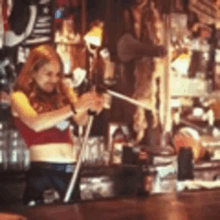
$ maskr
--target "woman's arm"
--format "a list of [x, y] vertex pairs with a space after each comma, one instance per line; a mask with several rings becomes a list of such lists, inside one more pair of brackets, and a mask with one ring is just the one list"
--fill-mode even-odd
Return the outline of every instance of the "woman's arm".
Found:
[[102, 95], [98, 95], [97, 93], [93, 91], [94, 92], [88, 92], [79, 97], [77, 101], [71, 103], [75, 106], [76, 114], [73, 115], [75, 122], [79, 125], [83, 125], [87, 124], [88, 120], [88, 110], [90, 110], [98, 113], [102, 111], [103, 107], [103, 97]]
[[96, 94], [92, 93], [84, 93], [76, 102], [76, 97], [74, 97], [74, 103], [76, 110], [77, 114], [74, 114], [72, 110], [71, 105], [68, 105], [60, 109], [49, 112], [39, 114], [34, 110], [29, 101], [26, 95], [22, 92], [12, 92], [11, 97], [12, 114], [19, 117], [26, 125], [32, 129], [37, 132], [50, 128], [54, 126], [61, 121], [68, 119], [70, 117], [74, 116], [74, 120], [81, 125], [86, 124], [88, 120], [88, 108], [95, 111], [100, 109], [102, 105], [101, 100]]
[[78, 125], [83, 125], [87, 124], [88, 120], [88, 109], [92, 110], [93, 111], [98, 112], [102, 111], [103, 107], [103, 96], [96, 93], [94, 90], [90, 92], [85, 93], [81, 96], [79, 98], [72, 88], [70, 88], [67, 84], [63, 83], [63, 89], [71, 104], [74, 106], [77, 113], [78, 114], [74, 114], [73, 117], [75, 121]]
[[27, 97], [24, 93], [20, 92], [12, 92], [11, 96], [11, 100], [12, 114], [19, 117], [26, 125], [35, 131], [38, 132], [48, 128], [52, 127], [61, 121], [66, 119], [74, 115], [70, 105], [68, 105], [60, 109], [45, 113], [37, 114], [37, 113], [30, 104], [30, 103]]
[[[87, 124], [88, 120], [88, 113], [87, 109], [81, 109], [80, 111], [80, 107], [78, 103], [79, 103], [82, 98], [79, 98], [76, 92], [74, 92], [73, 88], [69, 87], [69, 85], [63, 81], [62, 84], [62, 89], [72, 105], [73, 107], [74, 105], [75, 111], [77, 108], [77, 114], [74, 115], [73, 118], [75, 122], [79, 125], [83, 125]], [[81, 102], [86, 102], [82, 100], [81, 100]]]

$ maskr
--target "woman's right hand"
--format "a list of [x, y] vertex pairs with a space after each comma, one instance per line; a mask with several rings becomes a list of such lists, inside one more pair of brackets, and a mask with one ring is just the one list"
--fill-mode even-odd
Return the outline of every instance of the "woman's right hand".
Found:
[[76, 110], [76, 112], [81, 112], [91, 110], [91, 111], [100, 112], [103, 108], [103, 95], [101, 95], [95, 92], [96, 91], [91, 91], [83, 94], [79, 97], [77, 103], [75, 104]]

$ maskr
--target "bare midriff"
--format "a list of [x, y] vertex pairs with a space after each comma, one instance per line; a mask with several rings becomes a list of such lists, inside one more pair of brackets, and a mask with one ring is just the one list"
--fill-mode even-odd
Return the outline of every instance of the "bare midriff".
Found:
[[30, 161], [33, 162], [43, 162], [62, 163], [71, 163], [76, 161], [72, 144], [68, 143], [50, 143], [46, 144], [42, 144], [34, 145], [30, 146]]

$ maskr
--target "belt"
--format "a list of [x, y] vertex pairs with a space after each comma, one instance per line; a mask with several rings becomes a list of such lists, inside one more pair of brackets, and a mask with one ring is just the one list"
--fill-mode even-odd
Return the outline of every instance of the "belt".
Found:
[[55, 163], [43, 162], [32, 162], [31, 164], [31, 168], [38, 168], [56, 171], [68, 173], [72, 173], [73, 172], [76, 165], [72, 163], [70, 164]]

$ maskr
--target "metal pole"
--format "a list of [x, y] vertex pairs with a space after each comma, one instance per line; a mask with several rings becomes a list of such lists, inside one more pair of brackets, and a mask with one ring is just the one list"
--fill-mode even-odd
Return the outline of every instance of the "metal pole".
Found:
[[89, 137], [93, 122], [94, 118], [94, 116], [93, 115], [89, 115], [89, 119], [85, 135], [84, 140], [82, 147], [76, 167], [74, 172], [73, 173], [71, 180], [68, 187], [65, 195], [64, 200], [65, 203], [69, 202], [69, 200], [74, 189], [79, 172], [81, 167], [82, 159], [83, 156], [87, 146], [88, 141], [88, 137]]
[[165, 40], [165, 46], [167, 50], [167, 55], [165, 59], [165, 65], [163, 83], [163, 114], [163, 122], [164, 120], [163, 127], [161, 143], [161, 147], [166, 147], [167, 143], [167, 134], [171, 132], [172, 128], [171, 111], [171, 94], [170, 90], [171, 80], [170, 68], [171, 52], [170, 48], [171, 38], [170, 40], [171, 31], [170, 14], [165, 14], [164, 16], [164, 20]]
[[124, 95], [117, 92], [111, 90], [107, 90], [107, 92], [111, 95], [115, 97], [123, 100], [134, 105], [141, 107], [147, 110], [152, 110], [152, 106], [151, 105], [147, 105], [139, 101]]

